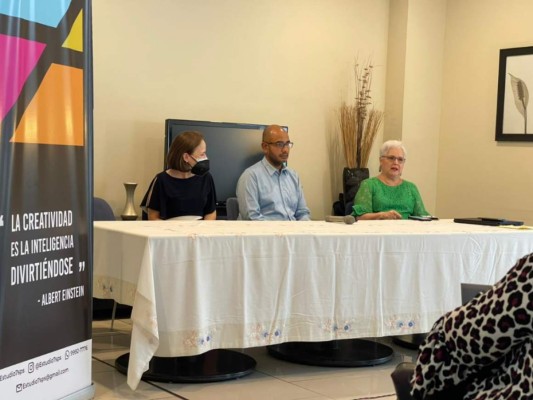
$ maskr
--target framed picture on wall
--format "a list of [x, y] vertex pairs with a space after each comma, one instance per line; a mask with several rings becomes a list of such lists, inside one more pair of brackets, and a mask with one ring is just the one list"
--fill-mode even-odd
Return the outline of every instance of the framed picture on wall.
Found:
[[498, 84], [496, 126], [496, 141], [533, 141], [533, 104], [529, 104], [530, 90], [533, 97], [533, 46], [517, 48], [505, 49], [500, 49]]

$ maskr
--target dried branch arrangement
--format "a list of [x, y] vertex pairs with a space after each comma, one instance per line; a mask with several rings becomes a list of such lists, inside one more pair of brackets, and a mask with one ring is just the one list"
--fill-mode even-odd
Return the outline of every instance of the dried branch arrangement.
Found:
[[370, 108], [372, 105], [371, 90], [373, 66], [370, 61], [362, 65], [356, 62], [354, 69], [356, 95], [354, 104], [349, 104], [344, 101], [339, 110], [339, 118], [340, 130], [344, 153], [345, 160], [347, 168], [364, 168], [368, 165], [368, 161], [374, 140], [383, 120], [383, 112]]

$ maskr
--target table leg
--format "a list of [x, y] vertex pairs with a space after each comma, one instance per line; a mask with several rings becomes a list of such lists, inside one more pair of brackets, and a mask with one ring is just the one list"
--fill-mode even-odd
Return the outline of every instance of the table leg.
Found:
[[274, 357], [287, 361], [301, 364], [334, 367], [351, 367], [368, 366], [382, 364], [391, 360], [393, 356], [393, 349], [388, 346], [374, 341], [362, 339], [346, 339], [321, 342], [289, 342], [276, 345], [267, 346], [268, 353]]
[[[142, 376], [143, 380], [163, 382], [180, 383], [200, 383], [221, 381], [239, 378], [252, 373], [256, 365], [256, 361], [251, 357], [245, 354], [235, 351], [223, 349], [215, 349], [199, 355], [183, 357], [153, 357], [149, 364], [149, 368]], [[116, 359], [115, 366], [120, 373], [127, 374], [129, 359], [129, 352]]]

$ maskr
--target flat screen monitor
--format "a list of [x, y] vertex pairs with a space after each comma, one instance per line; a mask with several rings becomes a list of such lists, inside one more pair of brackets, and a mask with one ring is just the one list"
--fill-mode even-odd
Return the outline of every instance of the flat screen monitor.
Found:
[[176, 136], [185, 131], [198, 131], [204, 136], [207, 146], [207, 155], [210, 161], [210, 171], [215, 183], [218, 206], [224, 206], [227, 198], [236, 196], [236, 187], [238, 179], [244, 170], [258, 161], [262, 158], [261, 143], [263, 130], [268, 125], [201, 121], [167, 119], [165, 125], [165, 165], [166, 163], [166, 155], [171, 143]]

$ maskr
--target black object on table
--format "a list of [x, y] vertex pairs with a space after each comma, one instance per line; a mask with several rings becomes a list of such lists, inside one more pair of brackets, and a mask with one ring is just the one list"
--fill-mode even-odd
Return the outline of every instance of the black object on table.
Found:
[[517, 221], [498, 218], [479, 217], [477, 218], [454, 218], [454, 222], [459, 223], [474, 224], [478, 225], [497, 226], [508, 225], [519, 226], [523, 226], [523, 221]]
[[383, 344], [371, 340], [359, 339], [344, 339], [321, 342], [290, 342], [274, 345], [267, 346], [267, 350], [270, 355], [276, 358], [295, 363], [308, 365], [334, 367], [355, 367], [376, 365], [385, 363], [391, 360], [393, 356], [393, 349]]
[[[182, 357], [153, 357], [150, 362], [149, 368], [142, 376], [142, 380], [176, 383], [203, 383], [223, 381], [240, 378], [252, 373], [256, 365], [256, 361], [251, 357], [245, 354], [236, 351], [224, 349], [215, 349], [199, 355]], [[127, 374], [129, 359], [129, 352], [116, 359], [115, 364], [116, 369], [123, 374]]]

